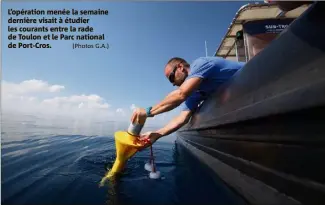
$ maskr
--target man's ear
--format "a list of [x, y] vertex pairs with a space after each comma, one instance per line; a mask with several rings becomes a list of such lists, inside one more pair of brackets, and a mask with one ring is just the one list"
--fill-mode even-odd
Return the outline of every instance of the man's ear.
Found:
[[183, 72], [184, 72], [185, 68], [183, 64], [182, 63], [178, 66], [180, 66], [180, 71]]

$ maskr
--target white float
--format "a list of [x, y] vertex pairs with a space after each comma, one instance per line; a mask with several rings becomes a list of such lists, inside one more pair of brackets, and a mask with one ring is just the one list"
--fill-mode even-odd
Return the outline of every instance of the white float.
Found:
[[160, 177], [160, 172], [158, 171], [154, 172], [150, 172], [149, 177], [149, 178], [154, 179], [159, 179]]
[[153, 171], [151, 163], [147, 162], [144, 167], [145, 169], [146, 170], [150, 172], [152, 172]]

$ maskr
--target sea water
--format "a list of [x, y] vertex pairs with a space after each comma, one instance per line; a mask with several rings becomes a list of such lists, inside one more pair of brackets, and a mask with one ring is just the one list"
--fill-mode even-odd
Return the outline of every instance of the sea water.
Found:
[[115, 158], [115, 147], [113, 133], [119, 129], [127, 129], [127, 124], [119, 125], [115, 122], [95, 123], [89, 125], [69, 120], [50, 121], [31, 116], [3, 116], [1, 130], [1, 152], [2, 156], [1, 161], [2, 168], [1, 185], [1, 204], [8, 204], [96, 204], [229, 204], [242, 204], [243, 200], [234, 193], [220, 180], [213, 176], [189, 153], [174, 141], [158, 141], [154, 144], [153, 148], [157, 170], [161, 171], [161, 179], [155, 180], [149, 178], [148, 171], [144, 169], [145, 163], [149, 161], [150, 153], [149, 149], [139, 152], [128, 161], [124, 174], [99, 187], [99, 183], [106, 172], [113, 165]]

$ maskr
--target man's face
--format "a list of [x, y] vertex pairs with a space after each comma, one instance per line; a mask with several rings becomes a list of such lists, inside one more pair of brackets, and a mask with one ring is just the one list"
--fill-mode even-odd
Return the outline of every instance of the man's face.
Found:
[[176, 64], [175, 66], [167, 65], [165, 69], [165, 74], [168, 80], [175, 86], [181, 86], [182, 84], [185, 80], [187, 76], [187, 71], [184, 67], [183, 64], [179, 63], [181, 64]]

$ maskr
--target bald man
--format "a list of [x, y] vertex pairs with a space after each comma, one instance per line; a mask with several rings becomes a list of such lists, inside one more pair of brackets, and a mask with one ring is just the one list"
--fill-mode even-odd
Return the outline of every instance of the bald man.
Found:
[[159, 114], [172, 110], [182, 104], [181, 113], [164, 127], [155, 131], [145, 133], [140, 136], [140, 140], [148, 141], [148, 138], [153, 143], [160, 138], [176, 131], [187, 123], [192, 115], [196, 110], [201, 102], [203, 101], [221, 85], [225, 82], [244, 66], [245, 63], [226, 60], [219, 57], [203, 57], [196, 59], [190, 66], [183, 58], [176, 57], [169, 60], [165, 67], [165, 75], [169, 82], [178, 88], [167, 95], [161, 102], [156, 105], [146, 109], [142, 108], [137, 108], [133, 113], [130, 121], [134, 124], [145, 121], [148, 117], [152, 117]]

